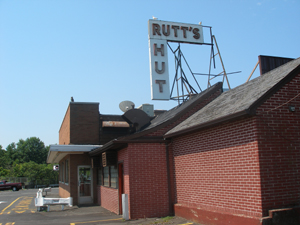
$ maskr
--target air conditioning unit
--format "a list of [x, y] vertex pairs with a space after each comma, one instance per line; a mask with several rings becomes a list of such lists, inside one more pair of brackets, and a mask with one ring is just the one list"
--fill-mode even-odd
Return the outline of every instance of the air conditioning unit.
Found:
[[153, 117], [154, 115], [154, 105], [150, 104], [142, 104], [142, 105], [138, 107], [138, 109], [143, 110], [149, 117]]

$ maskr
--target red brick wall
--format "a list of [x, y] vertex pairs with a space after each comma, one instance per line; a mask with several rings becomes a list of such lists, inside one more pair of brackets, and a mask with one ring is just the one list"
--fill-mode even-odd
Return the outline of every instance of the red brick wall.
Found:
[[[130, 143], [128, 147], [118, 152], [118, 161], [123, 162], [124, 178], [124, 192], [128, 194], [129, 204], [129, 215], [131, 219], [149, 217], [160, 217], [170, 215], [172, 211], [169, 206], [168, 180], [167, 176], [166, 149], [165, 144], [155, 144], [151, 143], [135, 144]], [[187, 113], [173, 123], [162, 129], [149, 135], [152, 136], [162, 135], [167, 131], [194, 113], [220, 94], [221, 90], [210, 96], [209, 95], [208, 99], [200, 103]], [[102, 186], [98, 188], [101, 196], [101, 205], [111, 211], [115, 211], [118, 206], [118, 193], [113, 193], [112, 196], [103, 198], [109, 188], [105, 188], [105, 193]], [[172, 170], [172, 152], [169, 150], [169, 162]]]
[[[101, 206], [117, 214], [119, 214], [119, 196], [118, 189], [111, 188], [102, 186], [98, 186], [98, 201]], [[128, 157], [128, 153], [127, 148], [123, 149], [118, 152], [118, 163], [122, 162], [123, 164], [124, 184], [124, 193], [128, 194], [128, 196], [130, 196], [129, 189], [129, 170], [128, 163], [129, 165]], [[130, 206], [129, 204], [129, 208], [130, 210]]]
[[63, 121], [59, 133], [59, 144], [99, 144], [99, 103], [85, 103], [71, 102], [69, 105]]
[[69, 186], [62, 183], [60, 183], [59, 186], [59, 195], [61, 198], [65, 198], [72, 197], [70, 194]]
[[70, 107], [69, 105], [64, 118], [59, 131], [59, 144], [62, 145], [66, 144], [70, 144]]
[[75, 144], [99, 144], [99, 103], [78, 103], [70, 103], [70, 143]]
[[[262, 193], [264, 215], [268, 215], [268, 210], [296, 205], [299, 205], [300, 199], [300, 144], [300, 98], [299, 94], [300, 86], [300, 74], [274, 94], [257, 109], [259, 136], [259, 155], [260, 157]], [[293, 104], [296, 108], [296, 112], [290, 112], [288, 106]]]
[[[128, 194], [129, 204], [129, 215], [131, 219], [150, 217], [158, 217], [167, 216], [170, 214], [169, 209], [169, 204], [166, 161], [166, 149], [165, 144], [148, 143], [138, 144], [130, 143], [127, 148], [123, 149], [118, 152], [118, 161], [123, 163], [124, 183], [124, 192]], [[119, 210], [118, 199], [118, 190], [101, 186], [100, 188], [101, 200], [101, 206], [109, 210], [118, 214]]]
[[[238, 214], [253, 217], [262, 217], [262, 212], [260, 186], [259, 164], [258, 149], [255, 118], [248, 118], [231, 123], [205, 130], [200, 131], [187, 135], [175, 138], [172, 143], [173, 149], [174, 161], [175, 199], [179, 207], [196, 208], [200, 210], [214, 211], [219, 213], [232, 214]], [[206, 215], [197, 215], [201, 224], [201, 217]]]
[[111, 188], [102, 186], [98, 186], [100, 187], [101, 202], [101, 206], [117, 214], [119, 214], [118, 197], [118, 189]]
[[175, 182], [175, 178], [174, 174], [175, 174], [174, 160], [173, 149], [173, 145], [172, 143], [168, 143], [169, 162], [169, 174], [170, 190], [169, 188], [170, 193], [169, 194], [171, 198], [171, 203], [170, 203], [172, 207], [171, 210], [170, 215], [174, 215], [174, 209], [173, 207], [177, 200], [176, 199], [176, 191]]
[[134, 143], [130, 143], [127, 148], [129, 163], [129, 175], [130, 197], [129, 199], [130, 203], [130, 215], [131, 219], [148, 217], [161, 217], [169, 215], [169, 209], [168, 186], [167, 179], [166, 156], [165, 144], [151, 143], [144, 143], [140, 144]]

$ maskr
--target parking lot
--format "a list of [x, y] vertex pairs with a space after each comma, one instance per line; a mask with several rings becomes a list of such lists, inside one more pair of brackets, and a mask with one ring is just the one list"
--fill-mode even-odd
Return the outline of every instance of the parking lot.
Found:
[[[85, 224], [89, 225], [104, 224], [131, 224], [135, 225], [146, 224], [194, 224], [184, 219], [177, 217], [155, 218], [147, 218], [136, 220], [124, 221], [120, 215], [117, 215], [99, 206], [92, 205], [83, 207], [74, 206], [72, 207], [65, 206], [63, 211], [60, 206], [51, 206], [49, 212], [46, 211], [38, 212], [34, 204], [34, 199], [36, 195], [37, 189], [23, 190], [25, 189], [16, 192], [10, 191], [0, 191], [0, 225], [30, 225], [35, 224], [46, 225], [50, 224], [61, 225], [81, 225]], [[51, 192], [46, 197], [58, 197], [58, 188], [52, 188]]]

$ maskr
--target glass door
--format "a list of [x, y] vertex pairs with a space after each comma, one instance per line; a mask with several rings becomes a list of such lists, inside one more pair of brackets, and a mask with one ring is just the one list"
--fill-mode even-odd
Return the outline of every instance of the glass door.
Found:
[[78, 194], [79, 204], [86, 204], [93, 203], [92, 184], [93, 183], [92, 178], [92, 170], [90, 166], [78, 166]]

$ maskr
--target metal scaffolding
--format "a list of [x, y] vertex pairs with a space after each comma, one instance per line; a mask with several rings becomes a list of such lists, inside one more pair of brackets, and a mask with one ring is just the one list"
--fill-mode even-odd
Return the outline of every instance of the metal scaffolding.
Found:
[[[231, 89], [227, 75], [225, 68], [216, 39], [216, 38], [212, 33], [212, 28], [208, 26], [202, 26], [209, 29], [210, 37], [210, 43], [204, 43], [200, 45], [207, 45], [211, 46], [210, 60], [209, 67], [209, 74], [201, 73], [194, 73], [188, 63], [181, 49], [181, 45], [179, 42], [177, 48], [173, 50], [169, 43], [168, 44], [169, 48], [174, 55], [175, 69], [175, 74], [172, 85], [170, 93], [170, 99], [176, 101], [180, 104], [188, 99], [192, 96], [199, 93], [203, 90], [197, 80], [195, 75], [203, 75], [208, 77], [207, 87], [211, 87], [211, 80], [219, 76], [223, 76], [222, 82], [224, 82], [225, 78], [229, 89]], [[218, 54], [219, 58], [223, 71], [215, 75], [211, 74], [211, 69], [213, 65], [216, 69], [215, 58]], [[183, 63], [188, 67], [188, 72], [195, 83], [193, 87], [188, 79], [187, 74], [183, 68]], [[215, 46], [218, 53], [214, 54], [214, 46]]]

